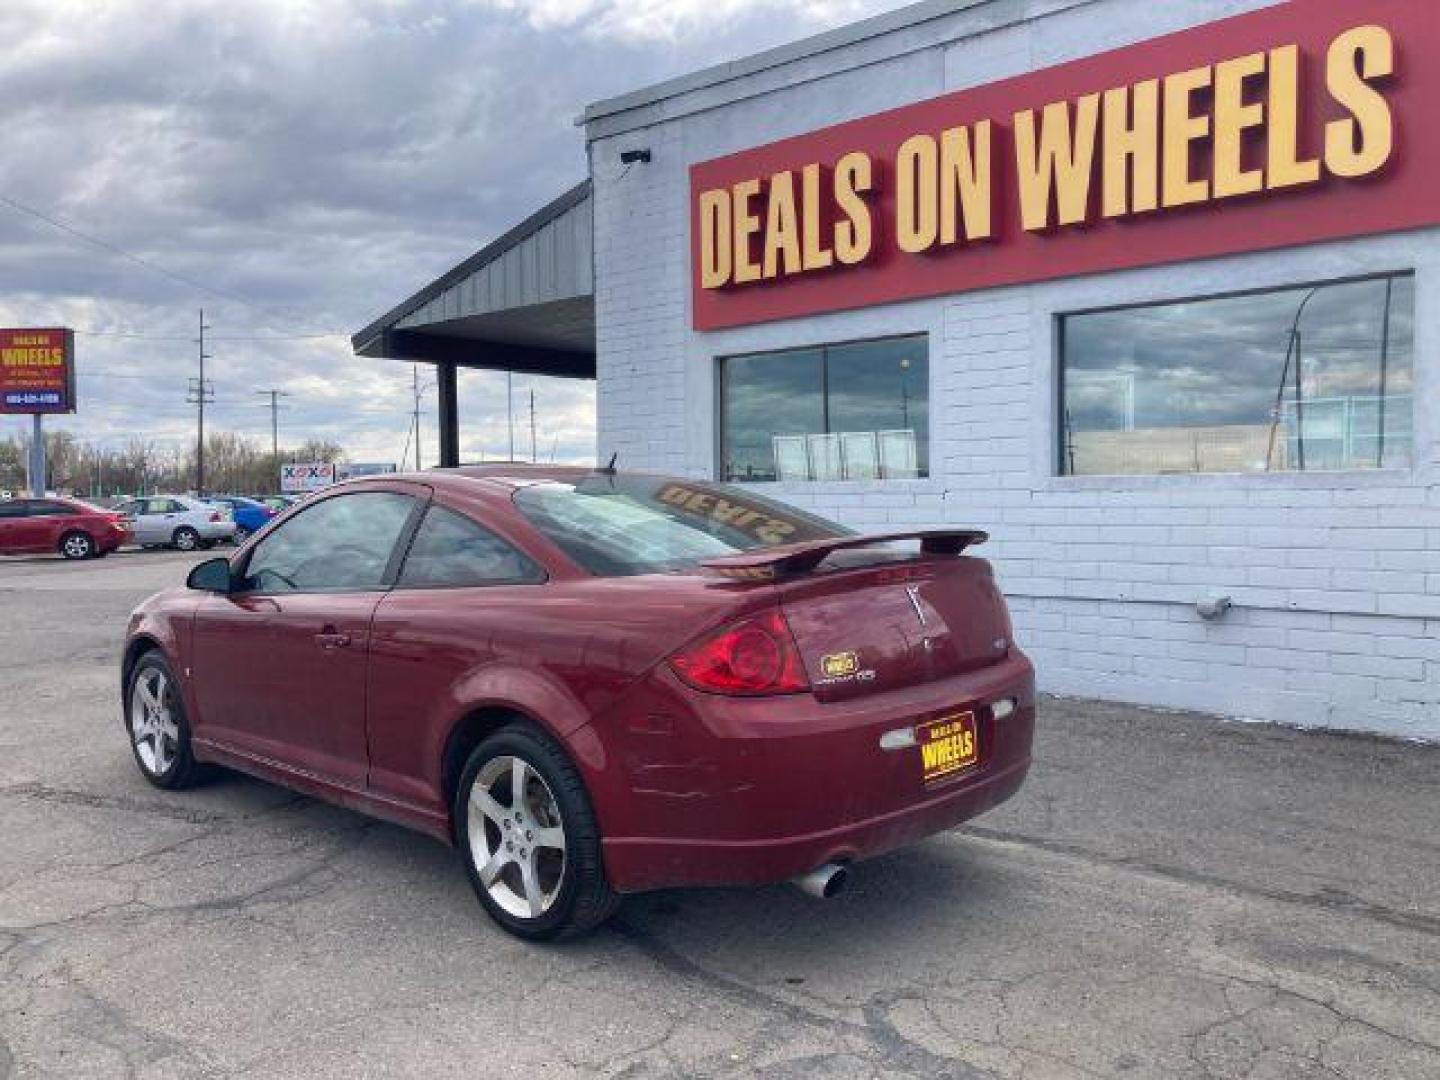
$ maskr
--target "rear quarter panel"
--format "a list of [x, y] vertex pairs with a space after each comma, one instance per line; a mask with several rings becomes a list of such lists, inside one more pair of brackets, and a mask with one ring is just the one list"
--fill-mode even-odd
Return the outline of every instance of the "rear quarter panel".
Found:
[[455, 725], [479, 710], [508, 710], [533, 721], [566, 744], [588, 782], [611, 769], [608, 738], [595, 738], [595, 719], [611, 714], [636, 681], [659, 661], [702, 630], [729, 616], [750, 586], [740, 588], [670, 576], [653, 578], [573, 579], [538, 584], [464, 589], [395, 590], [379, 603], [372, 626], [367, 721], [371, 761], [371, 786], [377, 793], [447, 812], [441, 774], [443, 753]]

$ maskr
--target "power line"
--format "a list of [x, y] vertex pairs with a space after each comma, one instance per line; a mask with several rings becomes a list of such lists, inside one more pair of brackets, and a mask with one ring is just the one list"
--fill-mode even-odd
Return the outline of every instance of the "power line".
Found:
[[[249, 335], [210, 335], [210, 341], [280, 342], [342, 338], [348, 339], [349, 335], [343, 332], [336, 332], [283, 334]], [[81, 336], [171, 342], [181, 342], [194, 340], [185, 335], [151, 334], [122, 331], [110, 331], [86, 329], [74, 329], [74, 333]]]
[[211, 286], [195, 278], [171, 270], [153, 261], [91, 234], [6, 195], [0, 194], [0, 203], [16, 212], [32, 217], [83, 242], [98, 248], [171, 280], [222, 300], [228, 300], [273, 317], [281, 313], [272, 311], [238, 294]]

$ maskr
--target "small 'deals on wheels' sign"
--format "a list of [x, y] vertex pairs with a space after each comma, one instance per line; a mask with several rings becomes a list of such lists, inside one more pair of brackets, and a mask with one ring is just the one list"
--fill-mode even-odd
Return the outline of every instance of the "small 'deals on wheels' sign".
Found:
[[917, 728], [916, 735], [921, 754], [922, 780], [927, 785], [945, 780], [968, 770], [979, 762], [979, 742], [974, 713], [968, 711], [951, 715]]
[[75, 412], [74, 333], [69, 329], [43, 328], [39, 329], [0, 329], [0, 414], [65, 414]]

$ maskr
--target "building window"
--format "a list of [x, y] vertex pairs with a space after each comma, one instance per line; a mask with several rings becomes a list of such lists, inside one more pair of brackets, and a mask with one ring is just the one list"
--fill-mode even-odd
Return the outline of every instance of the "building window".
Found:
[[1061, 474], [1083, 475], [1278, 472], [1408, 467], [1413, 456], [1414, 275], [1397, 275], [1064, 316], [1061, 320]]
[[720, 476], [725, 481], [808, 481], [910, 479], [928, 476], [928, 338], [924, 335], [911, 336], [722, 358], [720, 362], [721, 433]]

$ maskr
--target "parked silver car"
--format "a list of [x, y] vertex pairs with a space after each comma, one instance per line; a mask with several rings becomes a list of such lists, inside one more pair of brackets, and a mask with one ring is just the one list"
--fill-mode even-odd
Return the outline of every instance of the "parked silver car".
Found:
[[184, 551], [211, 548], [216, 542], [232, 540], [236, 526], [225, 511], [209, 503], [186, 496], [165, 495], [134, 499], [120, 504], [113, 509], [132, 518], [134, 525], [134, 541], [144, 547], [169, 546]]

